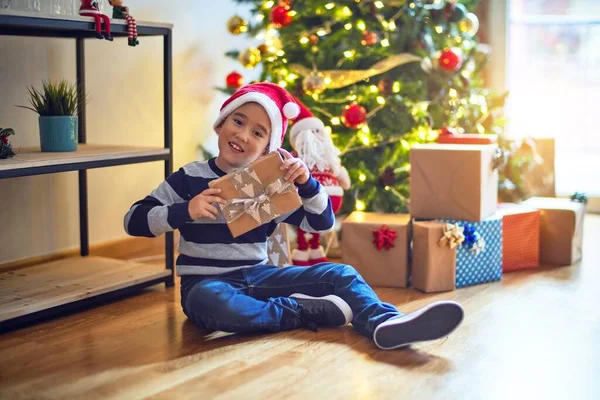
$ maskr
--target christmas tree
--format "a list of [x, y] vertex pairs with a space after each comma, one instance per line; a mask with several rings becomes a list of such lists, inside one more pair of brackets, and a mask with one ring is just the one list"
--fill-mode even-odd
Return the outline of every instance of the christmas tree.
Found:
[[[235, 0], [251, 5], [253, 18], [248, 22], [235, 15], [228, 22], [228, 30], [233, 34], [247, 34], [262, 41], [259, 47], [230, 51], [226, 55], [238, 59], [245, 68], [262, 67], [261, 80], [277, 83], [285, 87], [323, 120], [352, 179], [352, 188], [345, 193], [343, 211], [361, 210], [387, 212], [406, 212], [408, 207], [410, 166], [409, 153], [412, 144], [435, 140], [440, 131], [449, 130], [470, 133], [501, 133], [501, 121], [493, 109], [503, 107], [503, 97], [496, 98], [483, 86], [482, 72], [489, 59], [489, 48], [477, 41], [479, 22], [473, 11], [479, 0], [383, 0], [293, 1]], [[243, 73], [231, 71], [222, 90], [231, 94], [244, 83]]]

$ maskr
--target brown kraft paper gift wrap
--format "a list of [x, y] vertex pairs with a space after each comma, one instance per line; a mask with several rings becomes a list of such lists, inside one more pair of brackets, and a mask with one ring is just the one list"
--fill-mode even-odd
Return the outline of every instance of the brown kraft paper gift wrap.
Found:
[[574, 264], [582, 258], [583, 229], [585, 209], [584, 204], [567, 199], [532, 197], [521, 204], [536, 208], [540, 210], [540, 263], [567, 265]]
[[[256, 160], [247, 167], [230, 173], [220, 178], [210, 182], [209, 186], [222, 189], [220, 196], [228, 201], [228, 205], [219, 205], [233, 237], [237, 237], [255, 228], [271, 221], [281, 215], [299, 208], [302, 204], [293, 182], [286, 183], [283, 179], [285, 172], [279, 169], [283, 161], [278, 152], [272, 152], [267, 155]], [[247, 210], [254, 209], [254, 217]], [[271, 192], [276, 193], [270, 196]]]
[[[410, 229], [410, 216], [403, 214], [390, 214], [354, 212], [343, 221], [342, 230], [342, 262], [352, 266], [360, 273], [367, 283], [373, 286], [396, 287], [406, 287], [408, 283], [408, 260]], [[378, 250], [373, 242], [374, 238], [373, 231], [381, 230], [384, 225], [390, 230], [395, 231], [396, 237], [392, 242], [393, 246], [388, 249], [382, 248]]]
[[412, 286], [424, 292], [431, 292], [450, 291], [455, 289], [457, 249], [446, 246], [440, 246], [439, 241], [444, 235], [444, 229], [447, 223], [428, 221], [426, 222], [413, 222], [412, 274]]
[[410, 213], [414, 219], [434, 219], [438, 218], [479, 222], [493, 214], [496, 209], [498, 190], [498, 173], [493, 164], [498, 145], [432, 144], [417, 145], [412, 146], [410, 153], [411, 176], [410, 181]]

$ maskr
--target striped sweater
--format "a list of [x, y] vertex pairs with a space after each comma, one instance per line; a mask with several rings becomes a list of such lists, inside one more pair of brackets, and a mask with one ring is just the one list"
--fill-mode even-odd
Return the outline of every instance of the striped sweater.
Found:
[[204, 162], [193, 162], [186, 165], [171, 175], [148, 196], [134, 204], [126, 214], [124, 220], [124, 226], [127, 233], [134, 236], [155, 237], [169, 231], [178, 229], [181, 234], [178, 249], [180, 254], [176, 263], [176, 271], [178, 275], [214, 275], [267, 263], [267, 239], [275, 229], [278, 223], [285, 222], [299, 227], [308, 232], [326, 232], [333, 228], [334, 218], [329, 197], [318, 182], [312, 177], [304, 185], [296, 185], [303, 205], [296, 210], [283, 215], [234, 239], [221, 214], [214, 220], [204, 217], [193, 222], [188, 211], [189, 201], [209, 187], [209, 182], [227, 173], [218, 168], [214, 158]]

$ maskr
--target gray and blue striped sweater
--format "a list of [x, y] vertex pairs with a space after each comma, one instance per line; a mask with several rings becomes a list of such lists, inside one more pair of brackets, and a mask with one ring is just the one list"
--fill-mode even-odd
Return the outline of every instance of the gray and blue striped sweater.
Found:
[[169, 231], [178, 229], [181, 234], [178, 250], [180, 254], [177, 259], [176, 268], [177, 275], [214, 275], [267, 263], [267, 239], [275, 229], [278, 223], [285, 222], [299, 227], [308, 232], [326, 232], [333, 228], [334, 218], [329, 197], [318, 182], [312, 177], [304, 185], [297, 185], [303, 206], [294, 211], [283, 215], [236, 238], [232, 236], [221, 214], [215, 221], [205, 217], [195, 221], [190, 218], [188, 207], [189, 201], [209, 187], [209, 182], [227, 173], [218, 168], [213, 158], [204, 162], [193, 162], [184, 166], [171, 175], [154, 190], [150, 195], [135, 203], [125, 215], [124, 224], [127, 233], [134, 236], [155, 237]]

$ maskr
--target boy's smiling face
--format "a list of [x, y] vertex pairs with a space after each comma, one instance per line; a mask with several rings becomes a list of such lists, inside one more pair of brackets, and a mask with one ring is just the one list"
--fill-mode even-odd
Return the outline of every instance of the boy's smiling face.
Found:
[[219, 168], [228, 173], [236, 169], [246, 166], [261, 156], [269, 146], [271, 131], [271, 125], [269, 117], [267, 113], [262, 106], [257, 103], [251, 102], [244, 104], [228, 115], [226, 119], [215, 129], [219, 136], [218, 140], [219, 154], [215, 161]]

